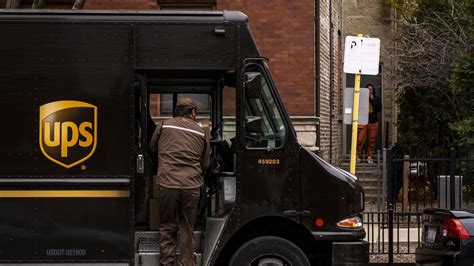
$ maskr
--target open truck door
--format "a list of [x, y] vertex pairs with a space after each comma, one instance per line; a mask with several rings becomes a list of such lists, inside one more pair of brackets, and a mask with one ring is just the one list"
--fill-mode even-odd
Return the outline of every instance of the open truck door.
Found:
[[276, 216], [288, 217], [296, 222], [300, 222], [300, 186], [299, 145], [296, 139], [296, 135], [287, 114], [283, 110], [282, 104], [266, 64], [261, 60], [247, 60], [243, 74], [243, 95], [241, 99], [242, 113], [241, 119], [242, 123], [241, 138], [242, 152], [237, 156], [245, 166], [241, 168], [241, 196], [243, 205], [253, 205], [257, 204], [257, 208], [250, 208], [242, 210], [243, 220], [258, 217], [262, 208]]

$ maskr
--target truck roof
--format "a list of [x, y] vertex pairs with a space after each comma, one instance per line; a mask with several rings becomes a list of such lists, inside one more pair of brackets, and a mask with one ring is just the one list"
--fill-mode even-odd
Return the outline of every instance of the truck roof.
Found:
[[67, 10], [45, 9], [0, 9], [0, 20], [7, 20], [12, 21], [16, 20], [27, 21], [74, 21], [121, 22], [128, 23], [133, 22], [137, 23], [170, 22], [195, 23], [228, 23], [244, 25], [248, 23], [248, 16], [239, 11], [149, 11], [91, 10]]

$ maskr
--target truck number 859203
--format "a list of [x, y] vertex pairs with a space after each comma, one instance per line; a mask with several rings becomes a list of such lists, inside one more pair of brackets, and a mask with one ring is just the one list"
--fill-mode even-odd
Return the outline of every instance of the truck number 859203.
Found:
[[280, 160], [278, 159], [258, 159], [258, 164], [265, 165], [273, 165], [280, 164]]

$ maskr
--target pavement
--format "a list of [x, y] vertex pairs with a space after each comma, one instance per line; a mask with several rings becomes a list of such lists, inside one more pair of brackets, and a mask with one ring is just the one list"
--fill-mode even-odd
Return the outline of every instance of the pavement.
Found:
[[[421, 222], [418, 228], [418, 222], [405, 220], [403, 218], [399, 221], [399, 225], [397, 228], [397, 223], [394, 223], [393, 238], [394, 263], [402, 263], [405, 265], [414, 265], [415, 261], [415, 257], [414, 252], [420, 240], [421, 242]], [[371, 244], [369, 248], [370, 256], [370, 263], [379, 263], [383, 264], [388, 263], [388, 228], [386, 223], [388, 217], [381, 214], [377, 215], [364, 215], [364, 227], [366, 231], [366, 235], [365, 240]], [[374, 203], [367, 202], [364, 209], [368, 212], [380, 212], [384, 210]], [[369, 221], [366, 219], [372, 219]]]
[[[421, 228], [398, 228], [394, 227], [393, 234], [393, 242], [403, 242], [418, 243], [421, 239]], [[380, 243], [378, 242], [387, 243], [388, 241], [388, 237], [389, 235], [388, 228], [384, 228], [383, 226], [378, 225], [374, 225], [366, 225], [365, 228], [366, 232], [366, 236], [365, 240], [374, 243]]]
[[[414, 215], [409, 222], [408, 217], [399, 217], [397, 221], [394, 222], [393, 238], [394, 242], [417, 243], [421, 240], [422, 229], [422, 225], [421, 221], [417, 221]], [[388, 242], [388, 219], [387, 215], [376, 214], [374, 215], [364, 215], [364, 227], [366, 231], [366, 236], [365, 240], [374, 243], [380, 243]], [[367, 212], [377, 212], [382, 210], [375, 205], [377, 204], [366, 203], [365, 208]]]

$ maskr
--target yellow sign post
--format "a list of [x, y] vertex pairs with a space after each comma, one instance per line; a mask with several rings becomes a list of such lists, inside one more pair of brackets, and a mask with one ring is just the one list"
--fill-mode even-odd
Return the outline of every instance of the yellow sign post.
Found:
[[360, 86], [361, 74], [359, 73], [355, 74], [354, 93], [353, 101], [352, 120], [352, 131], [351, 146], [350, 169], [350, 173], [354, 175], [355, 175], [356, 167], [356, 160], [357, 140], [358, 126], [359, 106]]
[[360, 87], [361, 75], [378, 75], [379, 69], [380, 43], [380, 39], [364, 37], [361, 33], [356, 36], [346, 36], [344, 60], [344, 72], [347, 73], [355, 74], [354, 91], [352, 110], [352, 121], [347, 121], [352, 123], [351, 157], [350, 160], [350, 173], [354, 175], [356, 171], [357, 141], [359, 110]]

